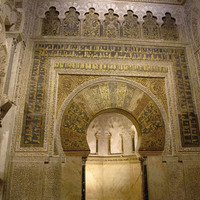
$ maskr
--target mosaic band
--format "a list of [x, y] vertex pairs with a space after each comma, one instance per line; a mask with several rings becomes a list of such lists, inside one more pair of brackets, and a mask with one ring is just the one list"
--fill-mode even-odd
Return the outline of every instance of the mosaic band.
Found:
[[58, 62], [60, 63], [55, 63], [54, 66], [55, 69], [76, 70], [89, 70], [89, 71], [93, 70], [103, 72], [101, 71], [118, 72], [149, 72], [162, 73], [166, 73], [168, 72], [168, 68], [166, 67], [152, 66], [148, 66], [130, 65], [124, 65], [106, 64], [99, 64], [81, 63], [62, 63]]

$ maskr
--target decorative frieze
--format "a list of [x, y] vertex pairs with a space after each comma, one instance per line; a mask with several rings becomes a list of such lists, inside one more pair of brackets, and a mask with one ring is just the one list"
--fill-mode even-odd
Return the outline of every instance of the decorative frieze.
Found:
[[[128, 10], [124, 17], [124, 19], [121, 23], [119, 20], [119, 15], [116, 14], [112, 8], [108, 9], [108, 13], [104, 14], [104, 20], [99, 21], [99, 14], [95, 12], [95, 8], [89, 8], [89, 12], [85, 13], [85, 19], [81, 21], [79, 18], [80, 13], [76, 11], [76, 7], [70, 7], [69, 11], [65, 12], [65, 19], [59, 19], [58, 16], [59, 12], [57, 11], [55, 7], [50, 7], [49, 10], [45, 14], [45, 18], [43, 19], [42, 32], [42, 36], [56, 36], [60, 35], [65, 36], [78, 36], [82, 35], [88, 37], [97, 37], [118, 38], [122, 37], [132, 39], [152, 39], [156, 40], [161, 39], [174, 41], [179, 40], [178, 33], [177, 25], [175, 23], [175, 19], [171, 17], [171, 13], [166, 13], [166, 15], [163, 19], [164, 23], [160, 26], [157, 22], [157, 18], [153, 15], [151, 11], [147, 11], [146, 15], [143, 18], [144, 22], [140, 25], [138, 21], [138, 16], [134, 14], [132, 10]], [[162, 37], [159, 35], [162, 30]], [[82, 28], [80, 27], [82, 23]], [[81, 34], [81, 29], [83, 30]]]

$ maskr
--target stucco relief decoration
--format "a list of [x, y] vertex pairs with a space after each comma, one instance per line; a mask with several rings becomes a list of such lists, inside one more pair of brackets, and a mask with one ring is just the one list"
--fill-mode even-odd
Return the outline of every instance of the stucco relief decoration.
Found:
[[192, 23], [192, 29], [193, 37], [195, 44], [196, 47], [200, 47], [200, 19], [199, 21], [200, 14], [200, 10], [196, 8], [193, 10]]
[[122, 25], [123, 29], [123, 36], [129, 38], [140, 38], [140, 25], [138, 21], [138, 16], [134, 15], [133, 12], [134, 11], [128, 10], [126, 15], [124, 15], [124, 18], [125, 20]]
[[162, 18], [164, 22], [161, 27], [161, 35], [164, 40], [172, 40], [176, 41], [179, 40], [179, 35], [177, 25], [175, 23], [175, 19], [171, 17], [171, 14], [170, 13], [166, 13], [165, 15], [166, 16]]
[[56, 9], [55, 7], [51, 7], [50, 6], [49, 11], [45, 12], [45, 18], [43, 20], [42, 31], [42, 35], [45, 36], [49, 35], [51, 36], [55, 36], [60, 35], [60, 30], [61, 22], [59, 18], [58, 17], [59, 13]]
[[5, 36], [3, 27], [4, 25], [1, 19], [1, 16], [0, 19], [0, 95], [2, 91], [1, 90], [3, 85], [2, 81], [3, 83], [3, 79], [5, 75], [6, 61], [7, 56], [7, 52], [5, 42]]
[[6, 1], [2, 2], [2, 8], [4, 12], [5, 16], [3, 17], [5, 18], [4, 22], [6, 30], [7, 31], [19, 31], [20, 28], [22, 23], [21, 24], [22, 20], [22, 11], [19, 9], [17, 8], [22, 8], [23, 4], [21, 4], [21, 7], [19, 7], [15, 6], [17, 5], [15, 1]]
[[66, 36], [78, 36], [80, 33], [80, 20], [78, 18], [79, 14], [76, 10], [76, 8], [72, 7], [71, 7], [68, 9], [70, 10], [65, 13], [66, 17], [63, 21], [63, 34]]
[[99, 16], [96, 12], [95, 14], [95, 10], [94, 8], [90, 8], [88, 13], [85, 14], [85, 20], [83, 22], [83, 34], [84, 36], [95, 37], [99, 37], [100, 35], [100, 22], [98, 18]]
[[0, 97], [2, 92], [3, 80], [5, 75], [5, 71], [6, 63], [7, 53], [5, 45], [4, 46], [1, 42], [0, 47]]
[[6, 64], [6, 59], [7, 53], [5, 45], [4, 46], [1, 42], [0, 47], [0, 77], [2, 77], [6, 74], [4, 72]]
[[22, 13], [20, 12], [16, 12], [16, 18], [17, 20], [15, 22], [15, 29], [17, 32], [20, 28], [22, 20]]
[[6, 47], [4, 43], [4, 37], [2, 33], [2, 24], [0, 24], [0, 37], [2, 37], [0, 41], [0, 77], [4, 76], [5, 75], [4, 72], [6, 65], [6, 60], [7, 52]]
[[154, 16], [153, 15], [151, 11], [147, 11], [146, 16], [143, 17], [144, 21], [143, 25], [142, 26], [143, 37], [146, 39], [159, 39], [160, 37], [160, 35], [159, 26], [157, 22], [157, 18]]
[[103, 23], [103, 36], [111, 38], [115, 38], [120, 36], [120, 24], [118, 20], [118, 15], [115, 14], [113, 9], [109, 9], [108, 11], [109, 12], [105, 14], [105, 19]]
[[157, 40], [161, 38], [165, 40], [171, 40], [175, 41], [179, 40], [179, 34], [175, 18], [172, 18], [170, 13], [168, 11], [165, 17], [162, 18], [164, 22], [160, 28], [159, 24], [157, 22], [157, 17], [153, 15], [151, 11], [147, 11], [145, 16], [143, 18], [144, 21], [142, 25], [138, 22], [138, 16], [134, 14], [132, 10], [127, 10], [127, 14], [124, 15], [124, 19], [121, 24], [120, 24], [118, 15], [114, 13], [114, 11], [111, 7], [108, 11], [108, 13], [104, 14], [105, 19], [101, 25], [99, 18], [99, 13], [97, 13], [93, 7], [90, 7], [89, 12], [85, 12], [85, 18], [82, 23], [78, 16], [83, 14], [83, 11], [78, 12], [73, 5], [65, 14], [65, 18], [61, 20], [58, 17], [59, 12], [57, 11], [55, 7], [50, 7], [49, 11], [45, 13], [46, 16], [43, 20], [42, 35], [54, 35], [75, 36], [98, 37], [118, 38], [121, 37], [132, 39], [146, 39]]
[[133, 122], [124, 115], [117, 113], [113, 112], [115, 113], [104, 113], [99, 115], [95, 118], [92, 121], [89, 126], [87, 130], [87, 138], [88, 144], [90, 148], [90, 153], [94, 155], [95, 154], [101, 156], [106, 156], [114, 154], [116, 155], [116, 153], [126, 155], [133, 155], [134, 153], [135, 148], [134, 139], [134, 135], [136, 131], [135, 127], [133, 124]]

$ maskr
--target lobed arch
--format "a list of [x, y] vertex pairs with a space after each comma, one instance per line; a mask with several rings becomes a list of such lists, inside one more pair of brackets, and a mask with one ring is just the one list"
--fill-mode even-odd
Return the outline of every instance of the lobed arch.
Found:
[[[115, 108], [106, 109], [101, 111], [95, 115], [91, 121], [87, 130], [87, 140], [90, 147], [90, 156], [110, 156], [118, 154], [122, 156], [133, 155], [137, 155], [139, 158], [140, 156], [138, 152], [141, 142], [141, 132], [139, 124], [137, 120], [128, 112], [122, 109]], [[112, 152], [111, 146], [116, 146], [116, 137], [118, 137], [120, 144], [117, 144], [117, 152]], [[107, 138], [107, 141], [104, 140]], [[116, 147], [114, 149], [116, 151]]]
[[[134, 124], [140, 124], [140, 127], [137, 125], [137, 130], [141, 136], [141, 147], [139, 150], [145, 154], [145, 152], [162, 152], [170, 147], [170, 132], [168, 118], [164, 108], [158, 100], [153, 93], [152, 93], [146, 88], [140, 84], [131, 80], [125, 78], [115, 77], [109, 77], [107, 78], [103, 77], [88, 81], [84, 83], [78, 87], [66, 98], [61, 107], [58, 113], [56, 128], [56, 134], [55, 138], [58, 149], [62, 155], [63, 151], [67, 154], [78, 154], [89, 155], [89, 149], [86, 138], [87, 129], [91, 121], [98, 115], [105, 112], [117, 112], [121, 113], [131, 119], [131, 121], [134, 121]], [[130, 109], [126, 106], [120, 106], [115, 104], [113, 107], [105, 106], [102, 108], [88, 112], [90, 111], [85, 112], [86, 108], [92, 103], [88, 101], [88, 105], [83, 104], [87, 101], [83, 100], [81, 103], [81, 98], [84, 97], [84, 92], [88, 92], [93, 87], [100, 87], [104, 84], [112, 85], [119, 85], [132, 88], [132, 90], [138, 91], [143, 97], [148, 99], [147, 103], [143, 107], [142, 112], [149, 102], [153, 106], [155, 111], [158, 115], [160, 120], [160, 125], [158, 124], [159, 129], [155, 136], [152, 131], [150, 135], [148, 135], [148, 131], [141, 127], [141, 119], [137, 120], [139, 115], [132, 113]], [[66, 127], [70, 124], [74, 124], [71, 127], [71, 133], [78, 132], [84, 131], [79, 135], [80, 137], [77, 145], [76, 143], [77, 149], [74, 148], [70, 149], [68, 143], [70, 143], [69, 138], [65, 140], [63, 134], [66, 130], [70, 132], [70, 127]], [[72, 122], [76, 119], [79, 121], [83, 121], [77, 125], [80, 129], [77, 128], [75, 123]], [[73, 114], [73, 108], [77, 108], [78, 106], [82, 111], [78, 110]], [[69, 123], [65, 124], [66, 119], [74, 119]], [[75, 133], [74, 138], [78, 138], [78, 134]], [[77, 117], [76, 112], [80, 114], [77, 114], [83, 117]], [[85, 129], [81, 129], [81, 123], [83, 128]], [[153, 126], [157, 126], [155, 122]], [[149, 140], [149, 137], [154, 139]], [[70, 118], [65, 116], [70, 116]]]

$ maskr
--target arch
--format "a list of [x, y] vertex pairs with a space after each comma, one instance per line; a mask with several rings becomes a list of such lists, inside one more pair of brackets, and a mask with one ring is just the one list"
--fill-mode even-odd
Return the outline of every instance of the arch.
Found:
[[[139, 125], [136, 119], [126, 111], [118, 109], [108, 109], [102, 111], [95, 115], [88, 127], [87, 132], [87, 138], [88, 144], [90, 148], [90, 156], [99, 156], [126, 155], [136, 155], [136, 151], [137, 151], [140, 144], [139, 140], [141, 135]], [[115, 147], [113, 152], [112, 147]]]
[[[70, 113], [71, 118], [74, 120], [76, 117], [72, 115], [71, 116], [73, 109], [79, 109], [81, 110], [76, 110], [79, 115], [83, 117], [86, 117], [85, 120], [80, 120], [80, 118], [77, 120], [83, 122], [84, 130], [83, 128], [77, 131], [85, 131], [93, 118], [99, 113], [104, 112], [108, 109], [118, 109], [125, 112], [129, 114], [138, 120], [141, 127], [142, 133], [142, 143], [140, 151], [161, 151], [161, 152], [165, 149], [164, 146], [169, 146], [169, 126], [168, 122], [167, 115], [163, 107], [154, 95], [146, 88], [140, 84], [136, 82], [125, 79], [126, 78], [113, 77], [105, 78], [98, 78], [91, 81], [88, 81], [81, 85], [72, 92], [66, 99], [63, 103], [58, 113], [57, 123], [56, 128], [58, 146], [60, 146], [60, 151], [61, 149], [68, 150], [63, 147], [63, 136], [59, 137], [60, 130], [62, 136], [62, 130], [64, 121], [68, 120], [70, 117], [64, 119], [63, 117], [66, 113]], [[110, 83], [111, 87], [115, 85], [114, 87], [124, 87], [128, 88], [133, 91], [137, 91], [141, 96], [135, 96], [136, 100], [140, 101], [143, 97], [143, 104], [147, 100], [145, 105], [139, 104], [141, 107], [141, 112], [138, 114], [132, 112], [129, 106], [124, 106], [124, 103], [121, 107], [114, 102], [116, 105], [108, 107], [110, 106], [103, 105], [103, 109], [100, 104], [100, 109], [95, 110], [95, 109], [88, 111], [87, 108], [91, 106], [91, 102], [87, 102], [88, 98], [84, 98], [87, 96], [85, 93], [92, 92], [91, 88], [97, 87], [102, 87], [107, 84], [106, 88]], [[138, 118], [142, 111], [144, 117], [147, 111], [153, 108], [155, 112], [151, 114], [157, 114], [157, 119], [160, 119], [159, 123], [156, 123], [156, 118], [150, 129], [145, 128], [144, 124], [148, 122], [148, 120], [141, 124], [142, 118]], [[82, 144], [82, 150], [89, 153], [89, 149], [87, 144], [86, 137], [82, 137], [87, 133], [83, 133], [83, 135], [80, 135], [82, 139], [85, 138], [84, 142], [86, 142], [85, 144]], [[149, 134], [156, 126], [160, 128], [156, 134], [152, 134], [156, 132], [154, 131], [150, 134]], [[132, 104], [126, 104], [134, 107], [133, 102]], [[75, 130], [75, 127], [71, 126], [72, 130]], [[79, 143], [83, 143], [83, 140], [79, 140]], [[81, 112], [85, 109], [88, 112]], [[81, 146], [76, 144], [78, 148]], [[167, 138], [167, 143], [164, 142]], [[150, 116], [149, 120], [152, 120]], [[65, 142], [69, 142], [67, 139]], [[81, 124], [78, 125], [80, 128]], [[77, 137], [76, 133], [74, 136]], [[149, 107], [147, 106], [149, 102]], [[146, 106], [146, 111], [144, 110]], [[64, 126], [67, 126], [66, 123]], [[149, 138], [153, 138], [152, 140]], [[62, 142], [62, 148], [61, 144]], [[74, 149], [71, 150], [74, 151]]]
[[118, 108], [111, 108], [103, 110], [102, 110], [95, 115], [94, 115], [93, 119], [100, 115], [104, 113], [113, 113], [113, 112], [121, 114], [125, 116], [131, 121], [132, 121], [134, 125], [135, 125], [137, 130], [140, 135], [141, 133], [139, 127], [138, 121], [135, 119], [135, 117], [125, 110]]

